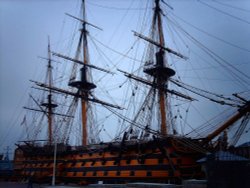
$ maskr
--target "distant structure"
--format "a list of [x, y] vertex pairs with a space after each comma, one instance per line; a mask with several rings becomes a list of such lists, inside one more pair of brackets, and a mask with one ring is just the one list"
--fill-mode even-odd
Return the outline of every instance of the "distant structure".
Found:
[[5, 180], [5, 181], [9, 180], [12, 176], [13, 172], [13, 160], [12, 162], [9, 158], [9, 147], [7, 147], [6, 150], [5, 156], [4, 154], [0, 154], [0, 180]]
[[221, 151], [219, 151], [212, 154], [210, 154], [206, 157], [199, 160], [198, 162], [202, 163], [205, 168], [206, 175], [207, 179], [207, 188], [237, 188], [239, 187], [244, 188], [248, 188], [250, 184], [250, 160], [241, 156], [236, 155], [229, 152]]

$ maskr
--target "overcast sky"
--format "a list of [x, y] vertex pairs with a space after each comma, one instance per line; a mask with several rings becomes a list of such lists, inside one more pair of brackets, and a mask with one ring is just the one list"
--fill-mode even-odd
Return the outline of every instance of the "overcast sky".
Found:
[[[36, 56], [47, 56], [46, 52], [47, 48], [47, 37], [50, 36], [53, 50], [62, 51], [60, 40], [67, 40], [71, 33], [71, 30], [75, 25], [73, 20], [65, 15], [66, 12], [75, 15], [79, 15], [80, 2], [75, 0], [25, 0], [21, 1], [17, 0], [0, 0], [0, 152], [3, 152], [6, 145], [14, 149], [14, 144], [18, 139], [18, 134], [20, 131], [21, 112], [27, 98], [28, 91], [31, 85], [29, 80], [40, 74], [40, 67], [45, 64]], [[174, 14], [204, 31], [210, 34], [209, 36], [188, 25], [177, 18], [176, 19], [183, 27], [187, 27], [189, 32], [194, 32], [197, 38], [207, 44], [210, 48], [215, 50], [227, 60], [246, 74], [250, 76], [250, 0], [229, 1], [219, 0], [213, 1], [177, 0], [166, 0], [167, 3], [174, 8], [174, 10], [168, 9]], [[122, 52], [130, 47], [134, 38], [130, 30], [136, 30], [139, 24], [132, 22], [138, 20], [136, 11], [140, 11], [138, 5], [146, 4], [146, 0], [125, 1], [119, 0], [87, 0], [86, 4], [87, 8], [88, 20], [102, 28], [103, 32], [94, 31], [94, 36], [105, 43], [110, 45], [115, 49]], [[216, 91], [224, 86], [229, 94], [236, 84], [227, 80], [221, 85], [214, 85]], [[249, 90], [249, 78], [247, 86], [240, 86], [235, 90], [240, 91]], [[211, 37], [211, 35], [217, 36], [220, 40]], [[116, 31], [117, 37], [113, 36]]]

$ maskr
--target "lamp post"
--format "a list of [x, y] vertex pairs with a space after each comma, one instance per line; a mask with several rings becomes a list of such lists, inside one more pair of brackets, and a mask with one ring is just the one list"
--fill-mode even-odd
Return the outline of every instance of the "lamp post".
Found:
[[54, 149], [54, 154], [53, 169], [52, 184], [52, 186], [55, 186], [55, 182], [56, 168], [56, 163], [57, 149], [57, 143], [55, 140]]

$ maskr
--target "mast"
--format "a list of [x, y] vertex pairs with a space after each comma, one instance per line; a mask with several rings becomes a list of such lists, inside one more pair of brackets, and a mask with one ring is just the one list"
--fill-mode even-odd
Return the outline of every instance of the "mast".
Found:
[[[152, 26], [153, 31], [156, 28], [157, 28], [158, 34], [159, 47], [160, 45], [159, 51], [155, 53], [156, 62], [154, 66], [150, 68], [145, 69], [144, 72], [149, 75], [154, 77], [155, 83], [158, 89], [159, 106], [160, 118], [161, 123], [160, 126], [160, 131], [162, 135], [167, 135], [168, 132], [167, 127], [167, 120], [166, 116], [167, 108], [166, 106], [167, 96], [165, 89], [167, 86], [168, 78], [174, 75], [175, 71], [165, 66], [167, 63], [165, 59], [165, 52], [163, 48], [160, 46], [164, 47], [165, 46], [164, 42], [164, 38], [162, 26], [161, 13], [162, 11], [159, 4], [159, 0], [155, 0], [155, 5], [153, 19]], [[154, 35], [154, 31], [153, 32], [152, 30], [152, 35]]]
[[[157, 81], [157, 85], [159, 85], [160, 86], [159, 93], [160, 112], [161, 116], [161, 134], [166, 135], [167, 133], [166, 113], [165, 100], [166, 102], [165, 95], [162, 85], [163, 86], [165, 82], [163, 78], [160, 76], [158, 76]], [[158, 25], [159, 39], [160, 45], [164, 46], [164, 38], [163, 34], [162, 29], [161, 15], [160, 14], [161, 10], [159, 6], [159, 0], [156, 0], [155, 3], [156, 3], [155, 12], [156, 19], [158, 20]], [[159, 57], [156, 57], [157, 62], [156, 63], [161, 66], [163, 67], [164, 65], [164, 53], [160, 48], [160, 50], [157, 55]]]
[[48, 109], [47, 113], [48, 123], [48, 139], [49, 145], [51, 145], [53, 140], [53, 132], [52, 134], [53, 126], [53, 109], [57, 107], [57, 105], [52, 102], [52, 90], [50, 89], [53, 85], [52, 80], [52, 73], [51, 58], [50, 41], [48, 36], [48, 61], [47, 72], [47, 76], [49, 88], [48, 92], [49, 92], [48, 96], [47, 97], [47, 101], [41, 104], [41, 106], [43, 106], [47, 108]]
[[[111, 74], [113, 74], [112, 72], [103, 68], [93, 65], [89, 63], [89, 58], [87, 37], [88, 33], [86, 26], [88, 25], [100, 30], [102, 29], [84, 20], [86, 16], [85, 7], [85, 0], [82, 0], [83, 15], [83, 19], [81, 19], [66, 13], [69, 16], [81, 22], [82, 22], [82, 27], [80, 31], [80, 36], [77, 48], [77, 52], [75, 58], [70, 57], [54, 52], [50, 52], [50, 44], [48, 47], [48, 52], [49, 56], [48, 60], [48, 70], [47, 75], [50, 83], [43, 83], [30, 80], [38, 86], [46, 89], [44, 90], [49, 91], [48, 99], [47, 103], [41, 104], [46, 107], [45, 111], [43, 108], [35, 109], [24, 107], [28, 109], [36, 111], [43, 112], [48, 116], [49, 126], [49, 141], [51, 145], [52, 141], [52, 132], [53, 128], [52, 123], [52, 114], [57, 115], [73, 118], [72, 114], [65, 114], [67, 115], [62, 114], [54, 113], [52, 109], [58, 106], [52, 103], [52, 98], [51, 93], [55, 92], [72, 96], [74, 97], [74, 101], [78, 101], [79, 97], [81, 101], [82, 129], [82, 146], [88, 146], [88, 127], [87, 123], [89, 118], [88, 114], [90, 106], [90, 103], [96, 103], [104, 106], [108, 106], [113, 108], [122, 109], [120, 106], [108, 103], [99, 99], [90, 93], [96, 86], [95, 84], [91, 83], [90, 78], [90, 73], [91, 68], [104, 72]], [[50, 54], [51, 54], [56, 56], [67, 60], [75, 63], [72, 69], [72, 74], [69, 81], [68, 85], [78, 89], [75, 91], [70, 91], [66, 90], [53, 86], [52, 79], [52, 71]], [[76, 81], [76, 64], [82, 65], [80, 72], [80, 79]], [[83, 50], [83, 60], [79, 60], [79, 55]], [[36, 100], [32, 99], [36, 102]], [[46, 111], [48, 109], [48, 112]]]
[[[88, 138], [87, 129], [87, 110], [88, 102], [82, 98], [81, 98], [82, 116], [82, 145], [85, 146], [87, 145], [87, 136]], [[88, 64], [87, 55], [87, 38], [86, 23], [84, 23], [82, 24], [83, 40], [83, 60], [84, 64], [87, 64]], [[82, 69], [81, 70], [81, 81], [83, 82], [87, 80], [87, 69], [85, 65], [83, 65]], [[85, 0], [82, 1], [83, 7], [83, 20], [86, 20], [85, 7]], [[88, 97], [88, 92], [84, 91], [82, 91], [84, 96]]]
[[[87, 126], [87, 113], [88, 101], [83, 98], [81, 98], [82, 114], [82, 145], [85, 146], [88, 144], [87, 141], [88, 137]], [[86, 64], [88, 64], [88, 51], [87, 36], [86, 23], [85, 21], [82, 25], [83, 39], [83, 60], [84, 64]], [[81, 81], [84, 82], [88, 83], [87, 80], [87, 67], [84, 65], [83, 66], [81, 70]], [[86, 20], [85, 4], [85, 0], [82, 0], [83, 8], [83, 20]], [[85, 88], [85, 89], [81, 91], [84, 96], [87, 97], [88, 97], [89, 91]], [[93, 85], [92, 85], [94, 89], [97, 86]], [[92, 84], [90, 83], [89, 83], [90, 85]]]
[[[86, 146], [88, 143], [87, 144], [88, 136], [87, 126], [88, 114], [88, 109], [89, 103], [88, 105], [89, 92], [96, 87], [96, 85], [88, 81], [89, 80], [88, 75], [88, 66], [86, 66], [90, 63], [88, 61], [89, 59], [88, 54], [88, 50], [87, 35], [88, 31], [86, 30], [86, 26], [87, 22], [83, 21], [82, 24], [81, 34], [80, 39], [82, 43], [83, 53], [83, 63], [80, 74], [81, 74], [80, 79], [80, 81], [73, 81], [69, 83], [70, 86], [78, 88], [79, 92], [82, 97], [81, 98], [82, 127], [82, 146]], [[83, 19], [84, 21], [86, 17], [85, 6], [85, 0], [82, 0], [83, 12]]]

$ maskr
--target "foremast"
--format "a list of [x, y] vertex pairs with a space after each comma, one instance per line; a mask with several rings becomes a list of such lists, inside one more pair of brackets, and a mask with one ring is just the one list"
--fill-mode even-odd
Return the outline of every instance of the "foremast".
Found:
[[[54, 92], [74, 97], [72, 103], [74, 108], [77, 104], [79, 98], [81, 103], [82, 127], [82, 135], [81, 146], [88, 146], [88, 127], [87, 123], [89, 118], [88, 113], [90, 106], [89, 102], [96, 103], [101, 105], [119, 109], [123, 109], [117, 105], [114, 105], [98, 99], [90, 91], [97, 87], [95, 84], [91, 83], [90, 78], [90, 70], [88, 69], [93, 69], [101, 71], [106, 73], [113, 74], [110, 71], [93, 65], [89, 63], [89, 56], [87, 38], [88, 31], [86, 29], [86, 24], [96, 28], [102, 30], [96, 26], [74, 16], [67, 14], [69, 16], [83, 23], [81, 30], [80, 39], [78, 43], [76, 57], [74, 58], [63, 55], [55, 52], [50, 52], [55, 56], [70, 61], [74, 63], [71, 76], [68, 85], [71, 87], [77, 88], [77, 90], [71, 91], [57, 87], [44, 83], [33, 81], [37, 86], [50, 90]], [[80, 79], [76, 81], [76, 65], [79, 64], [82, 66], [80, 70]], [[72, 112], [74, 113], [71, 108], [66, 115], [56, 113], [52, 113], [54, 114], [74, 118]], [[79, 56], [82, 50], [83, 52], [83, 60], [79, 60]], [[85, 18], [85, 7], [83, 12]], [[61, 142], [65, 142], [64, 138]], [[84, 0], [83, 2], [83, 8], [84, 6]], [[36, 110], [39, 111], [41, 110]]]

